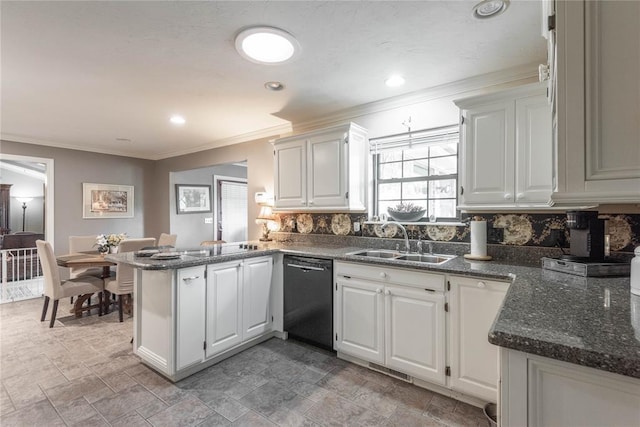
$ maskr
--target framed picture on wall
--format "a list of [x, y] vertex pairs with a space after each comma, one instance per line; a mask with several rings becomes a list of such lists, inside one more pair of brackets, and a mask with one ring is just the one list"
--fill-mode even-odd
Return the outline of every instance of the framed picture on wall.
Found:
[[134, 187], [127, 185], [119, 185], [88, 183], [83, 183], [83, 218], [88, 219], [111, 218], [132, 218], [134, 215]]
[[212, 212], [211, 197], [211, 185], [199, 185], [177, 184], [175, 185], [176, 193], [176, 202], [177, 214], [203, 213]]

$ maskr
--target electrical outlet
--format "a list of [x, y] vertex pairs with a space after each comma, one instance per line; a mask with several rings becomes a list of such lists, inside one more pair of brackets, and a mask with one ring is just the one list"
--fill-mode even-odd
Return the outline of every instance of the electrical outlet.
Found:
[[502, 243], [504, 239], [504, 228], [498, 228], [492, 227], [487, 229], [487, 242], [490, 243]]
[[361, 232], [360, 231], [361, 227], [360, 222], [354, 222], [353, 225], [353, 229], [355, 233]]
[[213, 218], [211, 217], [207, 217], [209, 218], [204, 218], [204, 223], [207, 224], [213, 224]]

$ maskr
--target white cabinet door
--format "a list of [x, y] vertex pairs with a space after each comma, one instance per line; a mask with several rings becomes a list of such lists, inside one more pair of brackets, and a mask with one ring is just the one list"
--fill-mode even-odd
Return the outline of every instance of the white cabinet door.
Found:
[[383, 293], [384, 285], [371, 283], [356, 279], [351, 279], [338, 276], [335, 303], [335, 329], [337, 336], [336, 350], [362, 359], [380, 364], [384, 364], [384, 306]]
[[553, 149], [552, 142], [551, 107], [544, 95], [516, 99], [516, 158], [517, 162], [516, 173], [516, 189], [515, 201], [520, 204], [533, 203], [549, 203], [552, 187], [553, 164], [552, 153]]
[[203, 266], [180, 269], [177, 272], [176, 342], [177, 347], [176, 354], [176, 366], [178, 370], [200, 362], [204, 359], [205, 321], [205, 296], [206, 290], [205, 269], [204, 265]]
[[384, 291], [385, 297], [385, 310], [386, 320], [385, 324], [386, 360], [387, 366], [421, 379], [442, 385], [446, 383], [445, 370], [445, 333], [444, 294], [429, 291], [393, 286], [387, 286]]
[[262, 334], [269, 331], [272, 325], [271, 304], [270, 298], [273, 263], [272, 257], [262, 257], [244, 260], [243, 277], [243, 340], [247, 340], [251, 338]]
[[243, 284], [242, 275], [242, 264], [240, 260], [228, 263], [209, 265], [207, 269], [207, 286], [206, 305], [207, 309], [206, 322], [206, 357], [210, 357], [241, 343], [243, 329], [242, 322], [243, 318], [242, 313]]
[[307, 139], [300, 139], [278, 144], [274, 146], [275, 164], [275, 208], [306, 207], [307, 201]]
[[347, 206], [346, 195], [347, 189], [345, 172], [347, 168], [346, 161], [345, 132], [335, 132], [310, 138], [308, 146], [308, 172], [307, 176], [308, 194], [308, 208], [329, 207], [340, 207]]
[[508, 288], [508, 283], [491, 281], [472, 278], [451, 276], [450, 311], [451, 316], [450, 335], [451, 385], [453, 389], [493, 402], [497, 402], [498, 366], [498, 348], [488, 342], [488, 332], [498, 312]]
[[461, 166], [462, 182], [461, 198], [464, 204], [494, 204], [514, 203], [514, 107], [513, 102], [504, 101], [486, 105], [480, 105], [463, 111], [464, 122], [462, 126], [462, 141], [463, 145]]

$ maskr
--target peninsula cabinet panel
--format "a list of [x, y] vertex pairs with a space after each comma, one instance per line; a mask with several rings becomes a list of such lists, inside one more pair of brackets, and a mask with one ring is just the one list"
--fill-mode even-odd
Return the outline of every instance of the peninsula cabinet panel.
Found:
[[259, 257], [245, 260], [243, 270], [243, 329], [243, 341], [262, 334], [271, 330], [272, 321], [271, 308], [271, 284], [273, 261], [272, 257]]
[[207, 270], [207, 294], [206, 298], [207, 306], [206, 323], [207, 341], [206, 358], [233, 347], [242, 342], [242, 312], [243, 291], [242, 270], [241, 260], [228, 263], [208, 265]]
[[176, 311], [177, 317], [176, 333], [177, 347], [177, 370], [181, 369], [200, 362], [204, 359], [203, 348], [205, 337], [205, 301], [206, 289], [205, 266], [194, 267], [177, 270], [177, 307]]
[[640, 99], [640, 15], [640, 1], [578, 1], [560, 1], [556, 3], [556, 20], [557, 44], [553, 47], [557, 53], [557, 95], [556, 99], [557, 123], [556, 153], [557, 159], [553, 200], [560, 203], [640, 203]]

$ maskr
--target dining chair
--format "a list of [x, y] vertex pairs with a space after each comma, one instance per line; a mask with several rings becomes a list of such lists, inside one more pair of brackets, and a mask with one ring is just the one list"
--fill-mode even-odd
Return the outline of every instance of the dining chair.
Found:
[[[118, 296], [119, 321], [123, 323], [123, 297], [128, 294], [130, 297], [133, 292], [134, 268], [127, 264], [117, 263], [116, 273], [115, 277], [110, 277], [105, 279], [105, 290], [113, 294]], [[156, 246], [156, 238], [142, 238], [140, 239], [131, 239], [123, 240], [118, 246], [118, 254], [136, 251], [145, 247]], [[107, 305], [109, 305], [109, 300], [107, 299]]]
[[202, 241], [200, 244], [200, 246], [211, 246], [213, 245], [226, 243], [226, 241], [224, 240], [205, 240], [207, 241]]
[[[96, 249], [96, 236], [69, 236], [69, 252], [72, 253], [91, 251]], [[99, 267], [70, 267], [70, 277], [75, 278], [83, 276], [89, 276], [102, 277], [103, 269]]]
[[[61, 298], [83, 295], [90, 295], [94, 293], [99, 293], [99, 313], [102, 314], [102, 292], [104, 288], [104, 283], [102, 279], [94, 276], [83, 276], [67, 280], [61, 280], [53, 249], [49, 242], [37, 239], [36, 244], [38, 254], [44, 275], [44, 294], [45, 298], [42, 312], [41, 321], [45, 320], [46, 314], [50, 300], [53, 299], [53, 304], [50, 323], [50, 328], [54, 327], [59, 300]], [[90, 306], [84, 309], [90, 309]]]
[[161, 234], [158, 240], [158, 246], [171, 246], [175, 247], [177, 238], [177, 234], [173, 234], [161, 233]]

